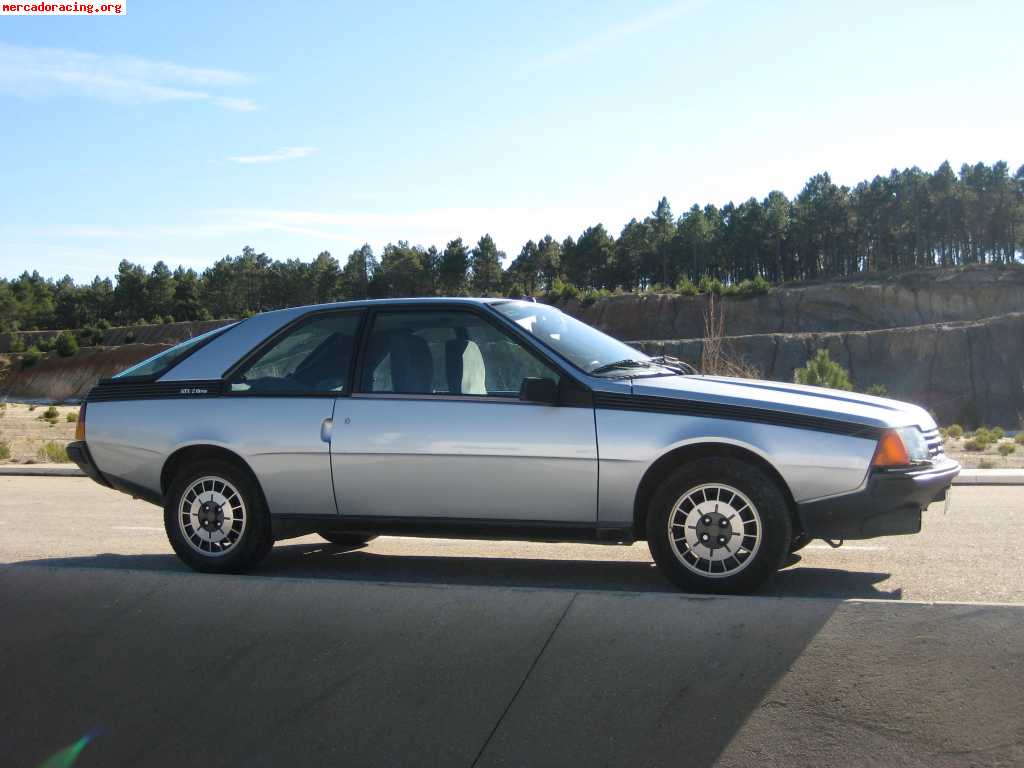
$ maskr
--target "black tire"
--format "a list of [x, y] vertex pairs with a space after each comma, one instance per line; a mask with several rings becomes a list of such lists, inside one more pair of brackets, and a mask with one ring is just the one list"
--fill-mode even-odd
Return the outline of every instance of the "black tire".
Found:
[[378, 536], [374, 535], [369, 535], [350, 533], [326, 531], [321, 531], [317, 534], [330, 543], [340, 547], [350, 548], [364, 545]]
[[[686, 463], [666, 478], [655, 493], [647, 512], [646, 529], [649, 548], [660, 571], [676, 585], [689, 592], [732, 594], [752, 592], [781, 567], [792, 540], [792, 524], [785, 496], [774, 480], [757, 467], [740, 460], [721, 457], [710, 457]], [[744, 549], [737, 546], [735, 555], [720, 563], [722, 570], [718, 575], [702, 575], [694, 570], [706, 561], [709, 569], [717, 568], [708, 560], [701, 560], [696, 545], [690, 555], [697, 562], [684, 566], [685, 554], [677, 556], [674, 546], [682, 551], [688, 547], [685, 543], [673, 544], [669, 531], [669, 518], [673, 516], [674, 530], [678, 530], [681, 513], [675, 515], [676, 505], [691, 493], [704, 494], [694, 489], [710, 484], [719, 484], [733, 488], [748, 499], [754, 508], [753, 517], [760, 517], [760, 533], [758, 546], [753, 546], [753, 539], [742, 539], [750, 544], [747, 556], [741, 560]], [[732, 499], [740, 510], [744, 509], [742, 500], [730, 494], [724, 499]], [[716, 505], [712, 514], [722, 518]], [[737, 541], [724, 535], [724, 541]], [[729, 568], [736, 571], [728, 575]]]
[[789, 548], [789, 553], [792, 554], [802, 549], [812, 542], [813, 540], [800, 531], [794, 535]]
[[[229, 462], [215, 459], [187, 465], [180, 470], [168, 490], [164, 511], [165, 530], [172, 547], [181, 560], [197, 571], [217, 573], [241, 573], [254, 567], [266, 557], [274, 544], [269, 513], [259, 489], [249, 473]], [[244, 524], [239, 535], [221, 551], [203, 553], [197, 550], [184, 530], [187, 524], [178, 520], [182, 498], [197, 481], [208, 477], [219, 478], [234, 486], [244, 505]]]

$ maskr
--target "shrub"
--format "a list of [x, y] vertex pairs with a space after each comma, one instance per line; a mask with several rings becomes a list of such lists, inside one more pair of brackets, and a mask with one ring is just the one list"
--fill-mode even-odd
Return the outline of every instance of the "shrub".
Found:
[[10, 447], [8, 443], [0, 440], [0, 460], [6, 460], [11, 458], [11, 452]]
[[125, 335], [125, 343], [130, 344], [135, 343], [136, 339], [136, 334], [134, 330], [129, 330]]
[[109, 330], [112, 326], [110, 322], [104, 318], [102, 318], [96, 321], [96, 326], [99, 330], [104, 331]]
[[796, 383], [849, 391], [853, 388], [849, 380], [848, 372], [838, 363], [831, 360], [828, 351], [820, 348], [808, 362], [806, 366], [795, 371], [794, 379]]
[[717, 278], [713, 278], [708, 275], [704, 275], [700, 278], [699, 285], [699, 289], [701, 293], [720, 295], [723, 293], [724, 287], [723, 283]]
[[770, 285], [762, 276], [758, 275], [752, 280], [746, 279], [725, 288], [721, 292], [725, 295], [730, 295], [742, 298], [749, 298], [758, 295], [764, 294], [768, 292]]
[[580, 291], [575, 285], [568, 283], [556, 278], [553, 282], [549, 294], [554, 300], [567, 300], [580, 298]]
[[97, 326], [86, 326], [79, 330], [76, 335], [80, 346], [93, 346], [101, 344], [103, 337], [103, 333]]
[[21, 366], [23, 370], [31, 367], [37, 363], [43, 356], [43, 353], [35, 346], [30, 346], [21, 357]]
[[36, 410], [37, 406], [36, 404], [32, 403], [31, 405], [30, 403], [28, 410], [31, 412]]
[[11, 335], [11, 339], [9, 349], [10, 353], [20, 353], [25, 351], [25, 344], [24, 337], [20, 334], [16, 333]]
[[1001, 455], [1005, 457], [1016, 452], [1016, 445], [1013, 443], [1006, 442], [998, 444], [998, 451]]
[[73, 411], [66, 414], [66, 422], [70, 423], [74, 423], [78, 421], [78, 414]]
[[687, 295], [691, 296], [698, 295], [699, 291], [698, 286], [689, 279], [685, 277], [678, 281], [675, 287], [676, 292], [681, 295]]
[[55, 406], [51, 405], [37, 418], [44, 420], [54, 422], [59, 418], [59, 411]]
[[988, 445], [985, 441], [980, 441], [976, 438], [971, 438], [964, 442], [964, 449], [968, 451], [983, 451]]
[[79, 347], [78, 342], [74, 335], [67, 331], [62, 331], [56, 338], [55, 346], [58, 354], [62, 357], [71, 357], [75, 355], [79, 352]]
[[879, 397], [886, 397], [888, 393], [886, 386], [882, 384], [872, 384], [866, 389], [866, 394]]
[[983, 459], [979, 461], [978, 468], [983, 469], [991, 469], [995, 467], [995, 463], [989, 459]]
[[1024, 445], [1024, 430], [1020, 430], [1022, 431], [1017, 432], [1014, 438], [1015, 443], [1022, 445]]
[[947, 432], [950, 437], [956, 439], [962, 438], [964, 434], [964, 430], [962, 426], [958, 424], [953, 424], [948, 427]]
[[53, 351], [55, 342], [53, 338], [42, 337], [36, 341], [35, 345], [41, 352], [46, 353]]
[[162, 321], [163, 324], [172, 324], [175, 322], [175, 318], [171, 315], [167, 315], [163, 316]]
[[39, 449], [37, 453], [37, 457], [40, 461], [54, 463], [66, 463], [70, 461], [64, 444], [56, 441], [50, 440], [43, 444]]
[[1005, 432], [1002, 427], [997, 426], [992, 428], [989, 432], [993, 439], [996, 441], [1000, 440], [1005, 436]]
[[973, 439], [987, 444], [993, 442], [993, 436], [989, 430], [985, 427], [979, 427], [972, 435]]
[[598, 299], [605, 298], [612, 296], [611, 292], [605, 289], [590, 289], [583, 293], [580, 300], [582, 306], [589, 306], [595, 303]]

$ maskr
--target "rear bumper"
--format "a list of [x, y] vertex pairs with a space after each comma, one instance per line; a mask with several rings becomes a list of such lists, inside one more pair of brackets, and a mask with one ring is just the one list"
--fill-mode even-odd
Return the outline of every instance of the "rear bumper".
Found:
[[85, 441], [76, 441], [68, 444], [66, 448], [69, 458], [89, 477], [101, 485], [108, 487], [112, 487], [110, 483], [100, 472], [92, 458], [91, 454]]
[[931, 502], [944, 500], [953, 479], [960, 473], [960, 465], [950, 460], [938, 465], [918, 470], [883, 471], [873, 470], [864, 489], [855, 493], [797, 505], [806, 536], [810, 538], [841, 539], [864, 539], [890, 535], [912, 534], [921, 531], [921, 513]]

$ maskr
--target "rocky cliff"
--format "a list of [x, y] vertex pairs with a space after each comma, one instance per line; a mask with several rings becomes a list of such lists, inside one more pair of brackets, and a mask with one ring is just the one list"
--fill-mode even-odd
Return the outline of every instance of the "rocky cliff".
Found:
[[[828, 349], [831, 358], [846, 367], [856, 388], [862, 390], [874, 384], [885, 385], [889, 397], [916, 402], [931, 410], [942, 424], [957, 422], [968, 425], [986, 424], [1018, 427], [1024, 414], [1024, 312], [976, 321], [928, 324], [873, 331], [759, 334], [725, 338], [724, 343], [731, 355], [758, 369], [764, 378], [792, 382], [795, 368], [802, 367], [817, 349]], [[704, 341], [699, 339], [633, 342], [649, 354], [670, 354], [695, 364], [699, 362]]]
[[[1024, 268], [1004, 269], [978, 267], [959, 270], [934, 270], [905, 274], [883, 282], [835, 282], [775, 289], [766, 294], [748, 299], [726, 297], [721, 301], [729, 335], [834, 331], [865, 331], [944, 322], [975, 320], [1024, 310]], [[589, 324], [624, 339], [685, 339], [703, 336], [705, 297], [661, 294], [615, 296], [588, 304], [572, 301], [563, 302], [560, 307]]]

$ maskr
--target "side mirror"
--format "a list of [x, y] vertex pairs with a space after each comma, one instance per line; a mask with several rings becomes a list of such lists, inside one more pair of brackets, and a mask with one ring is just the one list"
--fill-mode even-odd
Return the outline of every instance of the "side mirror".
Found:
[[557, 405], [560, 401], [559, 387], [557, 382], [551, 378], [529, 377], [522, 380], [519, 396], [520, 400], [551, 405]]

